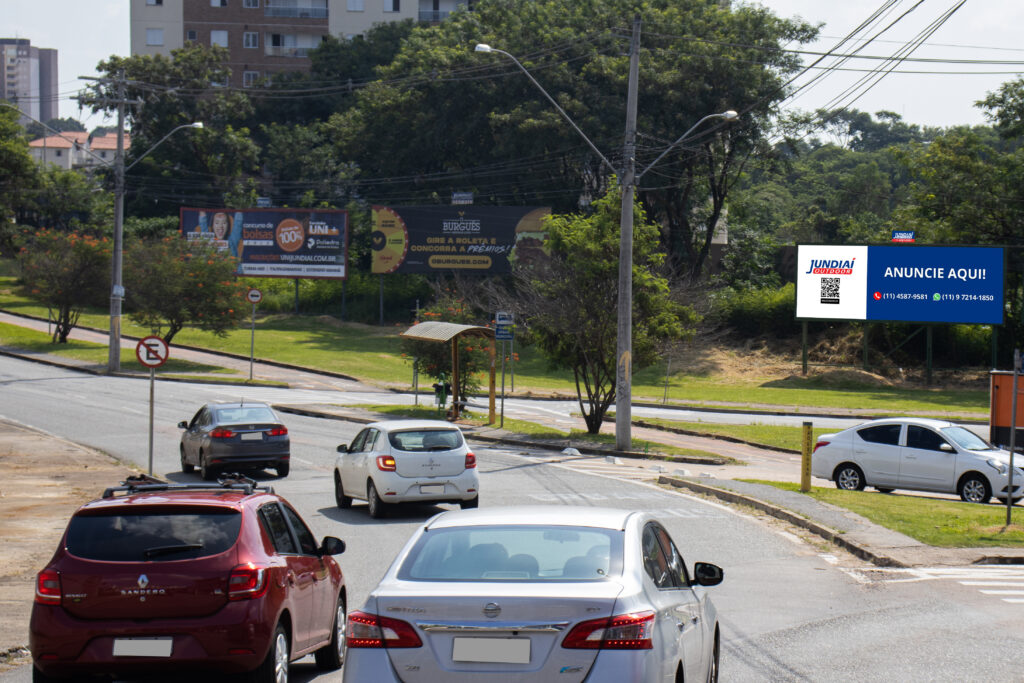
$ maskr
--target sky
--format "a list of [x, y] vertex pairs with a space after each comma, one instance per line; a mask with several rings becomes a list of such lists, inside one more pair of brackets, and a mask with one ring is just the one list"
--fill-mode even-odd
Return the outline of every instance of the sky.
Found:
[[[916, 73], [891, 73], [854, 101], [844, 97], [842, 104], [872, 113], [882, 110], [897, 112], [908, 122], [926, 126], [974, 125], [986, 123], [983, 113], [973, 103], [1024, 72], [1024, 49], [1018, 36], [1024, 25], [1024, 3], [1020, 0], [967, 0], [960, 9], [913, 53], [912, 57], [938, 59], [944, 62], [904, 62], [896, 71], [961, 72], [954, 74]], [[79, 109], [72, 97], [85, 83], [79, 76], [97, 76], [96, 64], [112, 55], [129, 54], [129, 0], [0, 0], [0, 37], [28, 38], [34, 46], [59, 50], [60, 116], [78, 118], [90, 129], [104, 123], [101, 117]], [[812, 24], [823, 24], [820, 40], [801, 49], [827, 51], [883, 5], [885, 0], [757, 0], [743, 0], [749, 4], [762, 4], [781, 17], [799, 17]], [[890, 56], [943, 13], [957, 4], [958, 0], [921, 0], [919, 6], [862, 51], [864, 55]], [[832, 72], [786, 105], [797, 109], [812, 110], [826, 105], [864, 74], [855, 72]], [[898, 0], [884, 23], [890, 23], [919, 0]], [[862, 60], [846, 64], [847, 68], [862, 69], [879, 65], [878, 61]], [[950, 64], [947, 60], [981, 60], [988, 63]], [[1020, 64], [992, 64], [993, 60]]]

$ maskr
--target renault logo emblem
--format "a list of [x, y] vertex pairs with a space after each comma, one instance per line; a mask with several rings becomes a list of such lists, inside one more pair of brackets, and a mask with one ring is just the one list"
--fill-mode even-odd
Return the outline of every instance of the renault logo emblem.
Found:
[[145, 574], [141, 574], [138, 579], [137, 583], [140, 589], [145, 589], [148, 585], [149, 581], [147, 576]]
[[496, 603], [491, 602], [486, 605], [483, 609], [483, 613], [486, 617], [490, 618], [494, 618], [500, 615], [501, 611], [500, 606]]

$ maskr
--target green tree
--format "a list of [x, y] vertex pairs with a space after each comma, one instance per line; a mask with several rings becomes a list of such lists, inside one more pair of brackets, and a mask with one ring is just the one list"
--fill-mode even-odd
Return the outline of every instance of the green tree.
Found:
[[23, 222], [36, 227], [45, 227], [63, 231], [82, 231], [96, 233], [109, 232], [113, 210], [113, 201], [109, 193], [103, 192], [95, 178], [73, 170], [62, 169], [56, 166], [46, 165], [39, 171], [37, 187], [28, 203], [31, 213], [23, 216]]
[[[578, 401], [589, 433], [598, 434], [605, 414], [615, 399], [617, 326], [617, 281], [621, 207], [617, 187], [592, 204], [592, 213], [552, 215], [546, 222], [550, 258], [515, 266], [518, 307], [525, 312], [530, 336], [554, 367], [571, 370], [575, 379]], [[683, 339], [693, 334], [697, 317], [692, 310], [671, 300], [667, 279], [658, 274], [665, 265], [665, 254], [660, 250], [657, 226], [650, 222], [638, 202], [634, 210], [632, 367], [634, 371], [653, 365], [666, 341]]]
[[52, 131], [63, 132], [83, 132], [86, 130], [85, 126], [78, 121], [69, 117], [51, 119], [44, 124], [36, 122], [30, 122], [26, 127], [26, 133], [31, 141], [33, 140], [55, 134]]
[[17, 122], [19, 114], [17, 110], [5, 106], [0, 108], [0, 248], [9, 251], [12, 247], [13, 235], [10, 230], [10, 221], [18, 216], [25, 204], [26, 194], [37, 184], [37, 167], [30, 153], [28, 143], [21, 128]]
[[230, 254], [207, 244], [168, 237], [163, 239], [132, 242], [126, 252], [124, 262], [127, 304], [133, 321], [162, 335], [169, 344], [177, 333], [189, 325], [224, 337], [244, 316], [246, 286], [234, 276], [237, 262]]
[[108, 292], [112, 249], [109, 240], [81, 234], [42, 229], [30, 235], [20, 252], [21, 280], [26, 295], [56, 311], [56, 323], [52, 337], [55, 343], [66, 343], [68, 335], [77, 323], [82, 310], [88, 306], [102, 305]]

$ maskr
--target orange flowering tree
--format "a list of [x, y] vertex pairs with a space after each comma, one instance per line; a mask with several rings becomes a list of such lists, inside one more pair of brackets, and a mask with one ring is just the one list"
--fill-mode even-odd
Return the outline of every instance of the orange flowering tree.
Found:
[[68, 335], [75, 326], [83, 309], [88, 306], [102, 305], [109, 294], [112, 246], [108, 239], [73, 232], [69, 233], [46, 229], [41, 229], [26, 236], [19, 253], [22, 276], [21, 281], [26, 295], [56, 311], [56, 325], [53, 332], [53, 343], [66, 343]]
[[[452, 381], [451, 343], [426, 342], [402, 337], [401, 348], [404, 358], [417, 364], [419, 371], [441, 383]], [[480, 392], [480, 377], [490, 369], [489, 341], [475, 337], [459, 339], [459, 395], [464, 397]], [[476, 324], [483, 325], [460, 297], [448, 292], [432, 305], [419, 311], [420, 321], [437, 321], [471, 325]]]
[[242, 320], [249, 305], [245, 301], [246, 286], [236, 278], [237, 260], [228, 253], [206, 243], [192, 242], [176, 237], [133, 241], [127, 248], [124, 261], [124, 281], [129, 318], [138, 324], [147, 327], [170, 343], [175, 335], [189, 325], [223, 337]]

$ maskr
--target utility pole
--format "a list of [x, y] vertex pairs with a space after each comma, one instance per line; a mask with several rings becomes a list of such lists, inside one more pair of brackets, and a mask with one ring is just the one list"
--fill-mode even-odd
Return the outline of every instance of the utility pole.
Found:
[[112, 285], [110, 303], [110, 326], [108, 356], [108, 372], [116, 372], [120, 370], [121, 315], [124, 292], [122, 274], [123, 252], [123, 221], [125, 184], [124, 179], [125, 173], [124, 150], [125, 86], [124, 73], [120, 72], [117, 86], [117, 105], [118, 109], [117, 142], [114, 167], [115, 175], [115, 196], [112, 271]]
[[631, 450], [632, 293], [634, 197], [635, 181], [635, 149], [638, 85], [640, 30], [641, 22], [638, 15], [634, 19], [630, 53], [630, 62], [627, 101], [627, 110], [621, 184], [621, 207], [617, 315], [616, 394], [616, 448], [621, 451]]

